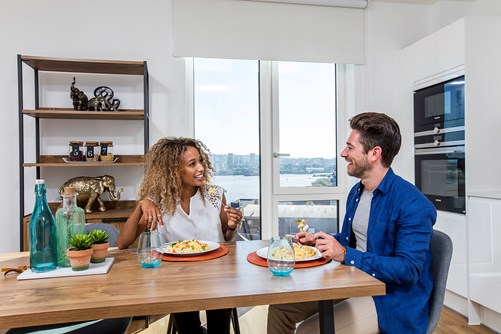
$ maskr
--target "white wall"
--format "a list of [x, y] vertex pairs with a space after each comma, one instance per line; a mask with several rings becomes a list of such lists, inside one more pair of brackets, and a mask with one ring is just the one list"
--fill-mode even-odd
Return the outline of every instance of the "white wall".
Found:
[[[0, 0], [0, 21], [1, 37], [0, 67], [2, 75], [0, 82], [0, 97], [4, 111], [0, 115], [0, 140], [6, 144], [8, 158], [0, 168], [5, 181], [5, 191], [0, 194], [0, 201], [4, 210], [4, 218], [0, 222], [0, 230], [8, 232], [0, 234], [0, 251], [13, 251], [18, 249], [18, 197], [17, 91], [16, 54], [21, 54], [59, 57], [141, 60], [147, 60], [150, 72], [151, 144], [164, 135], [185, 135], [187, 124], [185, 93], [184, 60], [172, 57], [171, 24], [171, 1], [126, 1], [111, 0], [104, 2], [93, 0], [79, 3], [56, 0], [35, 1], [31, 0], [8, 1]], [[366, 65], [356, 67], [356, 99], [355, 112], [373, 110], [388, 113], [399, 122], [404, 137], [402, 150], [394, 164], [396, 172], [408, 179], [413, 180], [412, 147], [412, 118], [407, 111], [398, 110], [398, 54], [400, 50], [460, 16], [471, 12], [495, 14], [501, 10], [498, 0], [479, 0], [473, 3], [442, 0], [433, 6], [425, 5], [401, 4], [370, 1], [365, 13], [366, 31]]]
[[370, 2], [366, 12], [366, 65], [357, 67], [357, 102], [356, 113], [367, 110], [383, 112], [393, 117], [399, 124], [403, 138], [401, 151], [394, 160], [393, 167], [396, 173], [411, 181], [414, 179], [413, 153], [413, 116], [406, 110], [399, 110], [398, 104], [399, 98], [399, 54], [400, 50], [431, 33], [429, 22], [432, 6], [374, 2]]
[[[100, 1], [92, 0], [81, 2], [58, 0], [33, 1], [27, 0], [14, 1], [0, 0], [0, 43], [2, 47], [0, 53], [0, 100], [2, 104], [0, 116], [0, 140], [4, 145], [6, 159], [0, 166], [0, 173], [3, 177], [3, 190], [0, 194], [2, 213], [0, 221], [0, 252], [19, 250], [19, 203], [18, 147], [17, 54], [53, 57], [137, 60], [147, 60], [150, 74], [150, 142], [153, 143], [161, 137], [167, 135], [186, 135], [184, 60], [172, 58], [171, 23], [171, 1], [145, 0], [141, 1], [125, 0]], [[33, 190], [33, 184], [27, 184], [26, 196], [30, 197]], [[120, 128], [110, 135], [121, 136]], [[134, 173], [136, 177], [142, 172], [139, 167]], [[27, 211], [31, 210], [32, 204], [28, 200]]]

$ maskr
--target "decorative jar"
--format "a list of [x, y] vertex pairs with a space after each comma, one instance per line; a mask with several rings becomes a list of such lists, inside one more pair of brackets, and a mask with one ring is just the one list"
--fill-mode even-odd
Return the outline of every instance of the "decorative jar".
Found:
[[113, 147], [113, 142], [111, 141], [101, 141], [100, 144], [100, 152], [101, 150], [100, 156], [100, 160], [103, 161], [112, 161], [114, 160]]
[[87, 141], [85, 144], [86, 151], [85, 155], [86, 157], [86, 161], [99, 161], [100, 153], [100, 147], [99, 142], [95, 141]]
[[84, 160], [83, 149], [83, 142], [81, 141], [70, 141], [69, 144], [69, 150], [68, 157], [69, 161], [82, 161]]

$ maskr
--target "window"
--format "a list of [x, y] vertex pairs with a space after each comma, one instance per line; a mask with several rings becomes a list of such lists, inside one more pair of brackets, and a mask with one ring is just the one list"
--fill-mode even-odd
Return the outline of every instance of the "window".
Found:
[[[257, 239], [297, 232], [295, 219], [306, 219], [312, 229], [335, 233], [338, 228], [338, 202], [339, 196], [336, 165], [336, 68], [334, 64], [271, 62], [248, 60], [231, 60], [194, 58], [193, 63], [193, 94], [194, 136], [204, 142], [211, 151], [211, 158], [215, 171], [213, 183], [224, 187], [228, 202], [238, 202], [244, 214], [244, 220], [238, 231], [242, 238]], [[262, 181], [264, 175], [273, 180], [273, 185]], [[264, 134], [269, 128], [272, 136]], [[263, 197], [271, 200], [261, 201]]]
[[336, 125], [335, 112], [336, 108], [335, 69], [335, 64], [278, 62], [278, 76], [278, 96], [274, 107], [275, 123], [274, 130], [278, 135], [279, 157], [279, 187], [329, 187], [336, 186]]
[[211, 152], [211, 159], [214, 169], [213, 183], [224, 188], [227, 203], [238, 202], [244, 214], [244, 220], [240, 227], [239, 232], [245, 239], [261, 239], [261, 223], [259, 218], [260, 188], [259, 107], [258, 61], [205, 59], [195, 58], [194, 63], [194, 105], [195, 115], [194, 119], [195, 137], [203, 141], [208, 147]]

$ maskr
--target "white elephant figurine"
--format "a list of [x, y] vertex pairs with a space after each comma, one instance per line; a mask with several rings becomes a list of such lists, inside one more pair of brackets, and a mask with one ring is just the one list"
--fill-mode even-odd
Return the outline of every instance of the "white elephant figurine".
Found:
[[85, 209], [84, 207], [85, 213], [93, 213], [92, 207], [95, 201], [97, 201], [99, 205], [98, 210], [102, 212], [107, 210], [99, 196], [104, 192], [108, 190], [110, 199], [114, 201], [120, 200], [120, 195], [124, 188], [120, 188], [115, 195], [115, 180], [113, 176], [107, 175], [103, 176], [93, 177], [86, 177], [84, 176], [72, 178], [68, 180], [60, 187], [59, 192], [62, 196], [64, 192], [64, 187], [75, 187], [77, 194], [77, 203], [84, 203], [86, 200]]

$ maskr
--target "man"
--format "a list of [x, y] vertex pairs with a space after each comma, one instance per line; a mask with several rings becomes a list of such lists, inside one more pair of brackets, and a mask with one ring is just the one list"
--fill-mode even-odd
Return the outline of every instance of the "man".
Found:
[[[344, 307], [351, 299], [335, 304], [337, 322], [348, 320], [354, 322], [370, 319], [371, 308], [376, 310], [377, 315], [369, 332], [392, 333], [399, 334], [426, 333], [428, 321], [428, 300], [433, 288], [433, 283], [430, 268], [432, 227], [436, 219], [436, 210], [432, 204], [416, 187], [395, 174], [390, 166], [401, 146], [401, 137], [398, 124], [390, 117], [382, 113], [366, 112], [353, 117], [349, 122], [352, 130], [341, 156], [348, 162], [347, 171], [349, 175], [359, 178], [360, 182], [353, 187], [348, 195], [346, 214], [341, 233], [332, 236], [321, 231], [313, 235], [308, 233], [297, 233], [296, 238], [303, 244], [316, 245], [324, 257], [358, 268], [386, 284], [386, 295], [369, 298], [357, 299], [357, 306]], [[318, 302], [270, 305], [268, 319], [268, 334], [285, 333], [294, 333], [296, 324], [318, 312]], [[298, 332], [305, 333], [318, 332], [318, 319], [309, 319], [299, 326]], [[340, 311], [346, 313], [340, 317]], [[366, 325], [364, 332], [368, 333]]]

